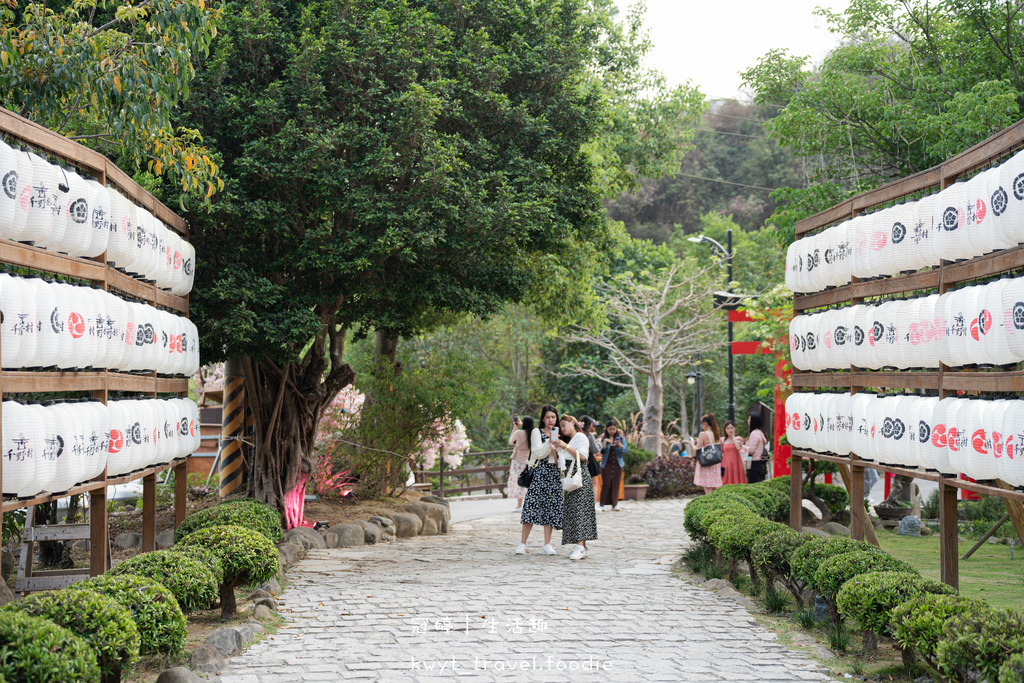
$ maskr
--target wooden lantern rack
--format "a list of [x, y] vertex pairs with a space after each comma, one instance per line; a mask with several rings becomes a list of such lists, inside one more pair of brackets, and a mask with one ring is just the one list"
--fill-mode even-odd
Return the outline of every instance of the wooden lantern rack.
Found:
[[[1002, 481], [987, 485], [920, 470], [887, 466], [860, 459], [855, 453], [843, 458], [794, 448], [791, 465], [791, 527], [800, 531], [802, 510], [801, 467], [803, 458], [837, 463], [851, 499], [851, 532], [854, 539], [863, 540], [868, 519], [862, 501], [864, 468], [936, 482], [939, 486], [941, 580], [954, 587], [959, 587], [958, 550], [957, 493], [960, 489], [1003, 498], [1018, 534], [1024, 540], [1024, 494]], [[1020, 121], [942, 164], [853, 197], [795, 224], [796, 239], [919, 192], [945, 188], [951, 183], [995, 163], [1024, 146], [1024, 121]], [[814, 309], [861, 303], [866, 298], [932, 290], [942, 294], [958, 285], [1024, 268], [1024, 245], [953, 263], [944, 261], [932, 269], [863, 281], [853, 276], [850, 284], [814, 293], [794, 295], [794, 313], [810, 312]], [[845, 388], [853, 395], [867, 388], [936, 391], [941, 399], [957, 392], [1002, 393], [1024, 393], [1024, 372], [1017, 370], [953, 371], [942, 363], [937, 371], [874, 371], [853, 367], [841, 372], [807, 372], [792, 370], [793, 389]]]
[[[143, 519], [142, 550], [147, 552], [155, 549], [156, 494], [157, 474], [172, 468], [175, 472], [175, 528], [184, 520], [186, 510], [187, 458], [179, 458], [168, 463], [116, 477], [107, 477], [106, 469], [94, 479], [59, 493], [44, 492], [28, 499], [3, 499], [0, 515], [77, 494], [89, 494], [89, 523], [34, 526], [28, 515], [15, 591], [24, 592], [60, 588], [88, 576], [97, 576], [109, 569], [109, 547], [106, 491], [108, 486], [143, 479]], [[0, 107], [0, 132], [50, 156], [73, 165], [102, 184], [114, 185], [127, 197], [143, 207], [184, 237], [188, 235], [187, 223], [102, 155]], [[84, 280], [105, 291], [112, 291], [188, 316], [189, 300], [159, 289], [153, 284], [134, 279], [107, 265], [105, 253], [94, 259], [78, 258], [6, 240], [0, 240], [0, 263]], [[135, 392], [154, 398], [159, 394], [188, 395], [188, 379], [160, 377], [156, 372], [126, 373], [111, 371], [60, 372], [7, 371], [0, 368], [0, 401], [6, 394], [73, 391], [86, 392], [106, 404], [111, 391]], [[87, 539], [90, 543], [90, 565], [87, 569], [32, 571], [33, 544], [41, 541]], [[0, 482], [2, 478], [2, 461], [0, 457]]]

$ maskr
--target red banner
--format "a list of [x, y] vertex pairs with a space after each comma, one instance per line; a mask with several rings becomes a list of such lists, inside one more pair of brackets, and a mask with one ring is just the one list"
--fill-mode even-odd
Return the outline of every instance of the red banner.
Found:
[[[790, 474], [790, 462], [791, 450], [789, 445], [780, 445], [779, 440], [786, 432], [787, 415], [785, 407], [785, 398], [781, 390], [776, 386], [774, 403], [773, 438], [774, 453], [773, 460], [773, 477], [785, 476]], [[776, 377], [788, 377], [791, 373], [790, 369], [783, 370], [785, 360], [780, 358], [776, 365]]]
[[732, 355], [740, 355], [767, 354], [772, 353], [770, 349], [764, 347], [762, 342], [758, 341], [733, 341], [731, 347], [732, 351]]

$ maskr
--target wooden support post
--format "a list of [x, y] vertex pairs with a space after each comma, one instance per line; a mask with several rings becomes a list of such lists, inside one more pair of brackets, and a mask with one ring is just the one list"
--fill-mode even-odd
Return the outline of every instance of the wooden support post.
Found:
[[790, 501], [791, 505], [790, 526], [798, 532], [802, 530], [802, 489], [801, 485], [802, 471], [802, 459], [794, 450], [791, 455], [791, 461], [790, 466], [791, 472]]
[[[989, 529], [970, 550], [969, 549], [961, 559], [966, 560], [970, 558], [992, 535], [1008, 521], [1010, 520], [1010, 514], [1006, 514]], [[1005, 499], [1008, 505], [1012, 502], [1006, 499]]]
[[143, 508], [142, 531], [142, 552], [150, 552], [155, 550], [156, 536], [155, 524], [156, 518], [156, 473], [147, 475], [143, 479], [143, 487], [142, 500]]
[[106, 572], [108, 568], [108, 556], [109, 550], [107, 504], [106, 487], [101, 487], [90, 492], [90, 576], [98, 576]]
[[183, 522], [187, 513], [187, 471], [188, 467], [187, 460], [175, 467], [175, 531]]
[[[1012, 521], [1017, 536], [1024, 544], [1024, 504], [1007, 498], [1003, 498], [1009, 516]], [[1001, 489], [1008, 490], [1014, 490], [1013, 487], [1001, 480], [997, 480], [997, 484]]]
[[958, 489], [947, 484], [944, 478], [939, 483], [940, 511], [940, 580], [955, 589], [959, 589], [959, 581], [958, 564], [959, 558], [958, 543], [959, 537], [957, 497]]

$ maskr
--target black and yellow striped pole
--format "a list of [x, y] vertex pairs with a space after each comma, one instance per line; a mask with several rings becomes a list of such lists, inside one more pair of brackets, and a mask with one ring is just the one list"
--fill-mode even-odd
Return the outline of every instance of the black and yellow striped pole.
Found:
[[221, 444], [219, 458], [219, 496], [225, 497], [240, 491], [244, 487], [245, 462], [243, 450], [243, 439], [245, 435], [246, 409], [244, 375], [240, 360], [232, 359], [225, 363], [225, 385], [223, 403]]

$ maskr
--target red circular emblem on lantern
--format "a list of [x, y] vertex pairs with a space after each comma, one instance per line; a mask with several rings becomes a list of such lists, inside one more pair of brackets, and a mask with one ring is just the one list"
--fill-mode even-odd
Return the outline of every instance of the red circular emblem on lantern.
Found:
[[988, 454], [985, 441], [985, 429], [978, 429], [973, 434], [971, 440], [974, 450], [978, 453], [984, 455]]
[[982, 199], [978, 199], [976, 203], [976, 222], [980, 224], [984, 219], [987, 213], [987, 207]]
[[932, 431], [932, 443], [935, 447], [942, 448], [947, 447], [947, 439], [945, 426], [941, 424], [937, 424]]
[[955, 427], [949, 427], [947, 434], [947, 445], [951, 451], [958, 452], [959, 448], [957, 441], [958, 433], [958, 429]]
[[871, 238], [870, 248], [875, 251], [878, 251], [882, 249], [886, 246], [888, 239], [887, 233], [882, 231], [875, 231]]
[[122, 431], [112, 429], [110, 433], [109, 445], [108, 449], [109, 453], [119, 453], [124, 444], [124, 437]]
[[79, 313], [73, 312], [69, 315], [68, 322], [68, 328], [72, 337], [76, 339], [82, 337], [85, 332], [85, 323], [83, 318]]

